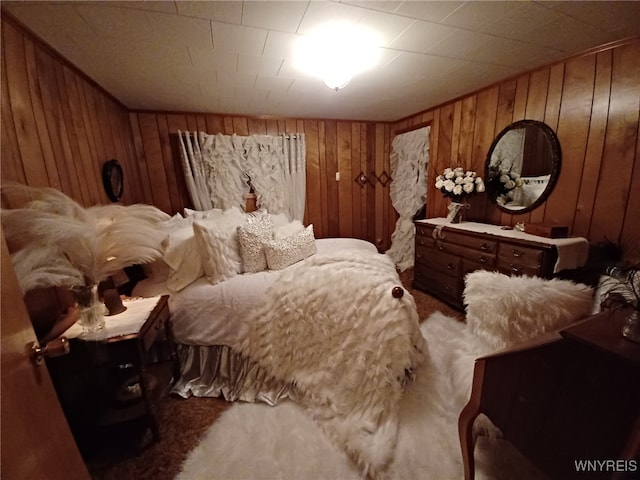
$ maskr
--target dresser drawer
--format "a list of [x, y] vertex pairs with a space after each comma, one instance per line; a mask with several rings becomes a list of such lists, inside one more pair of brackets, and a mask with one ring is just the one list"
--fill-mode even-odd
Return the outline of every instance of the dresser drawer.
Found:
[[416, 225], [416, 237], [420, 237], [418, 236], [424, 237], [433, 238], [433, 231], [435, 227], [431, 226], [425, 226], [417, 224]]
[[506, 243], [500, 243], [498, 253], [501, 261], [514, 262], [520, 265], [526, 265], [534, 267], [538, 267], [541, 265], [544, 253], [544, 250], [538, 248]]
[[473, 249], [459, 245], [441, 241], [436, 241], [435, 248], [439, 251], [477, 262], [493, 266], [496, 258], [495, 253], [482, 251], [481, 250]]
[[446, 253], [434, 248], [420, 247], [416, 247], [416, 261], [423, 264], [429, 269], [433, 269], [451, 275], [459, 275], [461, 270], [462, 260], [460, 257]]
[[435, 245], [435, 240], [429, 235], [423, 235], [417, 234], [415, 238], [416, 247], [421, 246], [430, 247], [434, 247]]
[[498, 270], [503, 273], [510, 275], [518, 275], [541, 276], [541, 265], [527, 265], [515, 259], [512, 260], [507, 258], [499, 257], [498, 262]]
[[414, 285], [418, 288], [434, 293], [446, 301], [456, 304], [460, 304], [461, 292], [459, 278], [450, 276], [445, 273], [433, 270], [420, 270], [418, 269], [414, 271]]
[[161, 303], [160, 308], [156, 308], [151, 315], [151, 322], [147, 322], [144, 326], [144, 329], [140, 331], [141, 341], [145, 352], [148, 351], [150, 348], [156, 341], [160, 335], [165, 335], [165, 324], [169, 318], [170, 312], [167, 303]]
[[449, 231], [442, 232], [442, 241], [447, 244], [455, 244], [485, 253], [496, 253], [498, 242], [485, 237], [477, 237], [472, 235], [453, 232]]
[[463, 278], [467, 274], [474, 271], [479, 270], [483, 270], [492, 271], [496, 270], [496, 262], [495, 258], [491, 258], [491, 260], [484, 262], [475, 261], [467, 259], [463, 259], [462, 266], [462, 272]]

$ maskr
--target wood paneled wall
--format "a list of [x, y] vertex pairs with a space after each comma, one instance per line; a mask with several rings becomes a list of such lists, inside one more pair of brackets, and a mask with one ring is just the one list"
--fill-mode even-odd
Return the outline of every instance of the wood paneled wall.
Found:
[[[433, 179], [445, 166], [458, 165], [483, 173], [487, 152], [495, 136], [511, 122], [526, 118], [544, 121], [557, 132], [564, 157], [559, 181], [549, 200], [529, 214], [508, 216], [478, 196], [472, 199], [471, 217], [478, 220], [513, 225], [516, 221], [568, 224], [573, 233], [597, 241], [606, 239], [628, 245], [640, 243], [640, 168], [637, 161], [640, 145], [640, 39], [564, 61], [509, 80], [394, 123], [298, 119], [270, 119], [194, 113], [131, 112], [92, 81], [20, 27], [7, 14], [2, 17], [2, 80], [1, 182], [14, 181], [34, 186], [50, 186], [61, 190], [84, 205], [109, 202], [101, 183], [102, 163], [116, 157], [123, 166], [125, 177], [124, 203], [151, 203], [172, 214], [189, 205], [180, 163], [171, 146], [171, 133], [182, 130], [244, 135], [256, 133], [273, 134], [303, 132], [307, 138], [307, 207], [304, 222], [314, 224], [317, 237], [345, 236], [368, 239], [387, 249], [397, 216], [389, 198], [389, 188], [374, 180], [384, 172], [390, 173], [389, 160], [390, 143], [396, 133], [424, 124], [431, 124], [429, 178], [427, 216], [445, 216], [447, 202], [433, 186]], [[362, 171], [372, 183], [361, 187], [353, 180]]]
[[[390, 203], [389, 186], [375, 180], [385, 172], [390, 175], [389, 156], [390, 124], [347, 121], [297, 119], [268, 119], [210, 114], [186, 113], [132, 112], [130, 116], [137, 158], [143, 172], [141, 187], [149, 201], [167, 212], [179, 212], [190, 204], [177, 151], [171, 137], [178, 131], [201, 131], [212, 134], [238, 135], [300, 133], [306, 134], [307, 156], [307, 198], [304, 224], [312, 223], [317, 237], [350, 237], [367, 239], [375, 243], [382, 249], [388, 248], [396, 217], [395, 211]], [[354, 181], [362, 171], [371, 182], [362, 187]]]
[[638, 160], [640, 148], [640, 40], [636, 39], [612, 47], [575, 57], [498, 84], [396, 123], [392, 126], [392, 133], [425, 123], [431, 123], [430, 153], [427, 216], [446, 216], [448, 201], [433, 187], [433, 179], [447, 166], [460, 166], [483, 173], [487, 154], [493, 140], [502, 129], [514, 121], [525, 119], [544, 121], [557, 133], [562, 151], [562, 167], [557, 185], [547, 202], [529, 213], [517, 215], [505, 214], [486, 201], [483, 195], [472, 198], [470, 215], [475, 219], [496, 224], [514, 225], [517, 221], [569, 225], [573, 235], [583, 236], [594, 242], [608, 240], [636, 250], [640, 244], [640, 167]]
[[101, 169], [104, 162], [116, 157], [122, 165], [125, 175], [123, 204], [145, 201], [137, 192], [141, 180], [135, 159], [128, 110], [56, 54], [6, 18], [3, 11], [2, 24], [2, 80], [1, 182], [16, 182], [37, 187], [52, 187], [62, 191], [85, 206], [109, 202], [102, 185]]

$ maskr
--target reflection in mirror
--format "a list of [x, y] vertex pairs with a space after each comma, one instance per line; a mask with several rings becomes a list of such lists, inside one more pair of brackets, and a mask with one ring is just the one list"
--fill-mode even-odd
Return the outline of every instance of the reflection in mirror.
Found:
[[524, 213], [533, 209], [544, 201], [552, 191], [560, 171], [561, 157], [559, 143], [555, 134], [546, 124], [532, 120], [523, 120], [514, 123], [503, 130], [495, 139], [488, 153], [485, 170], [485, 182], [489, 197], [501, 210], [513, 213]]

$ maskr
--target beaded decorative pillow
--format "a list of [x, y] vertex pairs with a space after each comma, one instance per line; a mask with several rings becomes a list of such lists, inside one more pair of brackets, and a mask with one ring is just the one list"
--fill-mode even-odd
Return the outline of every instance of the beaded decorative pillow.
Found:
[[290, 236], [280, 240], [272, 240], [264, 243], [264, 249], [268, 268], [272, 270], [280, 270], [300, 261], [316, 253], [316, 247], [313, 229], [313, 225], [311, 224], [303, 230]]
[[250, 223], [237, 227], [237, 236], [239, 243], [240, 253], [243, 264], [243, 269], [245, 273], [253, 273], [262, 271], [267, 269], [267, 262], [264, 249], [264, 243], [270, 241], [272, 237], [273, 223], [270, 215], [264, 215], [252, 220]]

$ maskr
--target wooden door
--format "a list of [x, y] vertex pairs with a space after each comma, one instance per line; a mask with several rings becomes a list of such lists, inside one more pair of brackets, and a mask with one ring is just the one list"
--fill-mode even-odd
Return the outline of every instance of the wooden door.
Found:
[[66, 479], [89, 480], [90, 476], [77, 447], [60, 405], [45, 364], [37, 366], [31, 359], [28, 347], [36, 339], [12, 265], [4, 235], [0, 227], [2, 248], [1, 263], [1, 334], [1, 447], [0, 471], [4, 480], [34, 479], [61, 480]]

